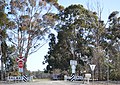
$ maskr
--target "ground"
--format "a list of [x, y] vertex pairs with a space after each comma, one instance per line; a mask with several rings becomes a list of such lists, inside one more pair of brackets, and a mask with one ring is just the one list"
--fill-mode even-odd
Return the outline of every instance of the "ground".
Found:
[[[74, 82], [68, 81], [63, 81], [55, 80], [57, 81], [46, 80], [40, 79], [42, 80], [35, 80], [31, 82], [18, 82], [20, 83], [16, 82], [0, 82], [0, 85], [87, 85], [89, 84], [83, 84], [83, 82], [81, 81], [72, 81]], [[106, 83], [105, 81], [103, 82], [96, 82], [95, 80], [94, 85], [120, 85], [120, 82], [119, 84], [115, 83]], [[89, 85], [92, 85], [94, 84], [92, 83], [91, 81]]]

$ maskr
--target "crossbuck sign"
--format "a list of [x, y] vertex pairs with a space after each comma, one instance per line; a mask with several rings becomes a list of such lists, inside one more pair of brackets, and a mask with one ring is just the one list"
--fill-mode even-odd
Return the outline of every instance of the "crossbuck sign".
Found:
[[19, 72], [23, 72], [23, 68], [25, 60], [25, 58], [21, 56], [17, 58], [18, 65], [19, 69]]

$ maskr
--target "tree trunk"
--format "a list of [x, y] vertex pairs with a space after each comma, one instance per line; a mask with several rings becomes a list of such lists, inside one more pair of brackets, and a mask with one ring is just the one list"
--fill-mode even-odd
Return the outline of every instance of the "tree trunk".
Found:
[[98, 80], [102, 80], [102, 73], [100, 61], [99, 62], [100, 58], [98, 61]]
[[4, 71], [3, 61], [3, 57], [1, 55], [1, 81], [5, 80], [4, 79], [4, 72], [3, 69]]

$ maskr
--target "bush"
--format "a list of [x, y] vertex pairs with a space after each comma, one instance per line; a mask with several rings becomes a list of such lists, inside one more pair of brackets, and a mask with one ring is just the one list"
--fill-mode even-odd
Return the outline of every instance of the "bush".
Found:
[[120, 72], [118, 71], [112, 71], [110, 74], [110, 80], [120, 81]]

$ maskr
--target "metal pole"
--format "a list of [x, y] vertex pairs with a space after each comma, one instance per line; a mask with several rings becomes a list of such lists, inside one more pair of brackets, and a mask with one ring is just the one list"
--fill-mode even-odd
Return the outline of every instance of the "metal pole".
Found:
[[[107, 66], [107, 85], [109, 85], [109, 66]], [[109, 64], [109, 61], [108, 62]]]
[[92, 85], [94, 85], [94, 71], [92, 71], [93, 78], [92, 79]]

